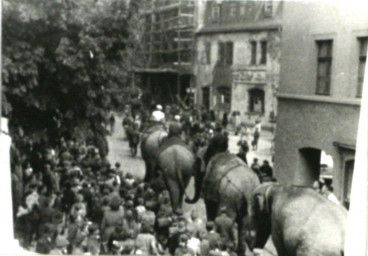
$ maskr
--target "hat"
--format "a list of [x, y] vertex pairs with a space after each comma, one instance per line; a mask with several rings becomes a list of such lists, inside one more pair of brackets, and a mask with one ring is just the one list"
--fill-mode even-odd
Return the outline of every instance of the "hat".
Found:
[[110, 206], [112, 209], [119, 209], [120, 204], [121, 202], [120, 197], [116, 196], [115, 196], [111, 199]]
[[177, 123], [172, 123], [171, 125], [170, 123], [169, 129], [169, 133], [175, 135], [180, 135], [181, 131], [181, 126]]
[[156, 107], [158, 110], [162, 110], [162, 106], [161, 105], [157, 105]]
[[183, 242], [187, 242], [189, 238], [188, 237], [185, 233], [183, 234], [181, 234], [179, 238], [179, 241]]

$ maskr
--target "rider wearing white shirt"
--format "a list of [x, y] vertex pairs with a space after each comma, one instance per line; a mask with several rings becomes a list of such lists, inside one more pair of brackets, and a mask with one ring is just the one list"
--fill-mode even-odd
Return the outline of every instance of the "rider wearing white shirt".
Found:
[[155, 122], [162, 123], [166, 122], [165, 121], [165, 115], [162, 110], [162, 106], [161, 105], [157, 105], [156, 108], [157, 109], [153, 111], [151, 116], [151, 120]]

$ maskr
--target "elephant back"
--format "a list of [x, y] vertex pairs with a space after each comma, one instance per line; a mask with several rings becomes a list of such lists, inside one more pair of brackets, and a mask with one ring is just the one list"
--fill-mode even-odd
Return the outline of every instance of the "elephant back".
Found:
[[[233, 154], [227, 152], [219, 153], [212, 157], [206, 168], [206, 173], [204, 177], [202, 188], [202, 192], [205, 197], [206, 198], [214, 201], [218, 201], [219, 195], [219, 187], [222, 180], [226, 177], [232, 172], [239, 172], [239, 170], [244, 171], [242, 170], [247, 167], [244, 162]], [[243, 168], [239, 168], [240, 167], [245, 167]]]
[[160, 146], [163, 140], [167, 135], [167, 132], [163, 130], [159, 130], [148, 134], [144, 139], [142, 136], [141, 149], [143, 154], [151, 156], [157, 157], [159, 149]]
[[178, 146], [184, 147], [187, 151], [192, 152], [190, 147], [186, 144], [184, 140], [178, 137], [170, 137], [172, 138], [167, 138], [163, 139], [162, 143], [161, 143], [158, 155], [159, 155], [167, 149], [173, 146], [180, 145]]

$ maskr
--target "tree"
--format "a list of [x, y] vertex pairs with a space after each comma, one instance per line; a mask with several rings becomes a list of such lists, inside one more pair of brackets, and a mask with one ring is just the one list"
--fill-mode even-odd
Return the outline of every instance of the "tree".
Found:
[[96, 139], [100, 141], [104, 133], [103, 123], [106, 117], [111, 101], [128, 83], [130, 74], [127, 67], [130, 43], [132, 37], [129, 22], [138, 10], [137, 5], [123, 0], [3, 0], [3, 68], [2, 72], [3, 82], [2, 108], [4, 112], [8, 116], [13, 139], [19, 139], [25, 137], [37, 142], [44, 138], [52, 142], [61, 136]]

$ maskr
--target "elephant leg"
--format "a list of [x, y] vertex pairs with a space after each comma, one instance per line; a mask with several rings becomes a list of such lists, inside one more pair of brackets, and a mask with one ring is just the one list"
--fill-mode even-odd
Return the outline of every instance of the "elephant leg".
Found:
[[149, 182], [153, 179], [156, 166], [156, 165], [155, 161], [151, 160], [149, 160], [145, 162], [146, 164], [146, 172], [144, 180], [144, 182]]
[[246, 235], [246, 231], [247, 225], [246, 227], [247, 221], [247, 215], [244, 214], [244, 212], [242, 212], [243, 216], [239, 215], [237, 218], [238, 232], [238, 241], [237, 252], [239, 256], [244, 256], [245, 254], [246, 247], [245, 245]]
[[180, 188], [176, 181], [170, 179], [166, 179], [167, 188], [170, 194], [170, 197], [172, 206], [174, 213], [179, 213], [177, 212], [181, 211], [181, 207], [182, 201], [179, 200], [183, 200], [183, 193]]
[[218, 211], [219, 203], [211, 200], [205, 199], [205, 203], [207, 215], [207, 220], [210, 221], [214, 221], [217, 216]]

